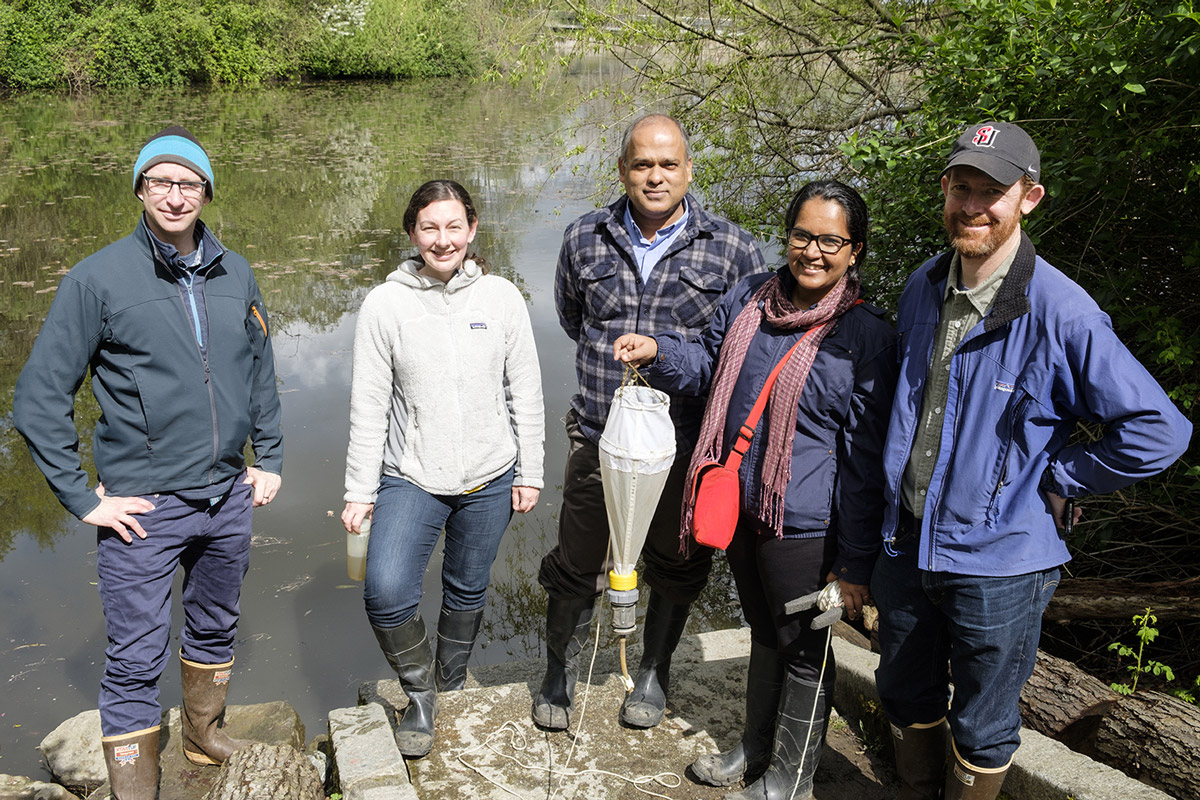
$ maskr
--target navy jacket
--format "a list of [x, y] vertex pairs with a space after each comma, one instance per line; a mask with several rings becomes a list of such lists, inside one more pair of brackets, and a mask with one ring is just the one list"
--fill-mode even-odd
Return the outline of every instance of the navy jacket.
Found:
[[267, 317], [252, 270], [244, 258], [223, 249], [211, 233], [205, 232], [206, 274], [203, 289], [208, 319], [207, 358], [202, 356], [178, 281], [156, 256], [143, 219], [133, 233], [79, 262], [63, 279], [31, 355], [18, 380], [14, 398], [14, 420], [53, 491], [68, 511], [82, 518], [100, 504], [79, 461], [73, 399], [89, 369], [102, 414], [95, 428], [93, 454], [98, 475], [108, 494], [125, 496], [198, 489], [224, 482], [244, 469], [243, 449], [249, 437], [260, 469], [280, 474], [282, 465], [280, 410]]
[[[823, 339], [798, 404], [790, 481], [786, 491], [784, 516], [785, 536], [814, 537], [834, 533], [838, 539], [838, 553], [832, 569], [838, 577], [856, 584], [867, 584], [880, 546], [876, 530], [884, 515], [882, 455], [896, 374], [896, 335], [879, 308], [863, 303], [844, 314]], [[709, 326], [698, 339], [688, 342], [678, 332], [658, 335], [659, 357], [643, 373], [652, 384], [666, 390], [697, 396], [707, 393], [728, 327], [771, 273], [765, 273], [743, 280], [723, 298]], [[750, 344], [726, 414], [722, 460], [732, 446], [771, 370], [805, 332], [779, 330], [764, 319]], [[743, 513], [760, 519], [759, 498], [770, 408], [769, 403], [740, 468]], [[777, 271], [788, 290], [794, 282], [786, 266]]]
[[[918, 562], [920, 569], [986, 576], [1011, 576], [1055, 567], [1069, 560], [1068, 550], [1056, 527], [1039, 484], [1045, 471], [1055, 493], [1065, 497], [1111, 492], [1165, 469], [1187, 449], [1192, 427], [1153, 378], [1116, 337], [1109, 318], [1082, 288], [1035, 254], [1031, 241], [1023, 233], [1018, 252], [988, 314], [968, 333], [953, 356], [939, 452], [924, 506]], [[898, 316], [901, 368], [885, 451], [888, 507], [882, 536], [891, 541], [896, 533], [901, 481], [914, 441], [935, 332], [941, 312], [951, 253], [927, 261], [910, 279], [900, 299]], [[1079, 419], [1103, 423], [1105, 432], [1098, 440], [1068, 443]]]

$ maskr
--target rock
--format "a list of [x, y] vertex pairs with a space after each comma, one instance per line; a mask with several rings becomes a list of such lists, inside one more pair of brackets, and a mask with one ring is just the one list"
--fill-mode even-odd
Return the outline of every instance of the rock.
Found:
[[61, 785], [36, 781], [26, 777], [0, 774], [0, 800], [78, 800], [78, 798]]
[[381, 704], [372, 703], [362, 706], [332, 710], [329, 714], [329, 726], [344, 800], [417, 800], [417, 795], [411, 786], [405, 762], [395, 743], [392, 726]]
[[108, 779], [100, 740], [101, 734], [99, 710], [88, 710], [80, 713], [62, 723], [46, 736], [39, 745], [47, 766], [57, 782], [66, 786], [83, 787], [85, 793], [94, 789]]
[[270, 745], [257, 742], [236, 752], [221, 766], [215, 782], [205, 796], [206, 800], [325, 800], [321, 777], [305, 755], [287, 745]]
[[[187, 761], [182, 752], [181, 716], [179, 707], [173, 707], [164, 713], [162, 722], [167, 732], [166, 742], [160, 748], [160, 798], [172, 800], [203, 800], [219, 773], [219, 768], [214, 766], [199, 766]], [[226, 730], [230, 737], [275, 745], [284, 745], [297, 750], [304, 746], [305, 736], [304, 726], [295, 710], [287, 702], [276, 701], [260, 704], [229, 706], [226, 711]], [[109, 795], [106, 781], [98, 790], [89, 796], [89, 800], [105, 800]]]

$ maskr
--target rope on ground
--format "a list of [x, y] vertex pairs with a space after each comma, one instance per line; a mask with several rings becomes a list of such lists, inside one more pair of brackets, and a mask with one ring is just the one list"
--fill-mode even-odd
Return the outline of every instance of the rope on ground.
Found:
[[[583, 727], [596, 659], [598, 654], [601, 627], [598, 616], [593, 621], [596, 629], [593, 639], [593, 648], [586, 679], [583, 685], [579, 711], [574, 734], [567, 732], [572, 743], [560, 767], [554, 767], [553, 748], [547, 741], [549, 766], [541, 766], [528, 763], [510, 754], [503, 752], [493, 745], [492, 740], [507, 732], [508, 736], [507, 746], [517, 753], [528, 752], [527, 738], [515, 722], [509, 720], [486, 737], [482, 742], [457, 754], [458, 761], [488, 782], [515, 797], [521, 797], [516, 792], [485, 774], [480, 767], [467, 761], [465, 756], [483, 747], [502, 758], [511, 761], [529, 772], [545, 772], [550, 778], [548, 800], [553, 800], [562, 788], [563, 780], [593, 774], [615, 778], [629, 784], [641, 793], [666, 800], [673, 800], [670, 796], [657, 793], [646, 787], [655, 784], [668, 789], [677, 788], [682, 785], [682, 779], [677, 773], [669, 772], [633, 777], [595, 768], [572, 770], [568, 769]], [[611, 540], [604, 562], [607, 563], [611, 553]]]
[[[671, 800], [670, 796], [657, 793], [645, 787], [655, 784], [667, 789], [678, 788], [683, 782], [677, 773], [665, 772], [653, 775], [630, 777], [602, 769], [590, 768], [569, 770], [564, 767], [534, 765], [500, 749], [504, 745], [518, 753], [528, 753], [528, 743], [525, 735], [516, 723], [508, 720], [481, 743], [459, 754], [458, 759], [462, 764], [493, 785], [516, 797], [521, 797], [516, 792], [485, 774], [480, 767], [466, 760], [465, 756], [481, 748], [485, 748], [499, 757], [510, 761], [531, 772], [543, 772], [554, 778], [577, 778], [592, 774], [615, 778], [631, 785], [640, 792], [655, 797]], [[507, 741], [496, 744], [493, 740], [507, 733]], [[551, 798], [560, 790], [555, 788]]]

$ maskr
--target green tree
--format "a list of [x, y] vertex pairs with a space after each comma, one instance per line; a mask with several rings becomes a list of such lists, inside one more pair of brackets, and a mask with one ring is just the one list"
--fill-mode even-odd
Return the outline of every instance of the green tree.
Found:
[[[921, 262], [944, 248], [938, 178], [952, 140], [970, 123], [988, 119], [1014, 120], [1028, 129], [1040, 146], [1049, 198], [1027, 222], [1040, 253], [1082, 284], [1113, 318], [1114, 327], [1189, 414], [1200, 389], [1200, 316], [1195, 295], [1200, 282], [1200, 222], [1196, 213], [1200, 174], [1200, 21], [1192, 0], [936, 0], [926, 3], [882, 3], [877, 0], [568, 0], [570, 20], [581, 25], [584, 45], [610, 51], [627, 64], [632, 79], [622, 87], [632, 114], [661, 97], [698, 139], [697, 182], [709, 203], [729, 217], [777, 238], [784, 225], [778, 216], [789, 194], [813, 177], [840, 177], [862, 188], [874, 212], [870, 289], [885, 305], [892, 304], [906, 277]], [[1195, 561], [1200, 498], [1193, 453], [1168, 474], [1087, 505], [1088, 524], [1078, 527], [1077, 566], [1098, 575], [1137, 569], [1164, 579], [1183, 576]], [[1112, 549], [1152, 541], [1152, 561], [1109, 558]]]

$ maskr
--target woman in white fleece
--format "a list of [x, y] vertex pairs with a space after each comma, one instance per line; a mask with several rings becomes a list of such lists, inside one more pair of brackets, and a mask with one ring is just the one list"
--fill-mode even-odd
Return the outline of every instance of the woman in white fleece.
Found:
[[[467, 662], [480, 625], [492, 563], [513, 512], [528, 512], [536, 505], [543, 480], [544, 416], [539, 364], [525, 300], [512, 282], [487, 272], [486, 262], [466, 252], [477, 231], [477, 214], [468, 192], [453, 180], [435, 180], [420, 186], [411, 199], [402, 222], [419, 256], [405, 262], [367, 295], [360, 312], [355, 337], [345, 501], [342, 521], [348, 531], [360, 532], [363, 519], [372, 516], [364, 596], [367, 614], [380, 645], [409, 699], [394, 734], [401, 753], [412, 758], [426, 755], [432, 746], [438, 692], [463, 688]], [[418, 608], [426, 566], [443, 528], [446, 532], [436, 661]]]

